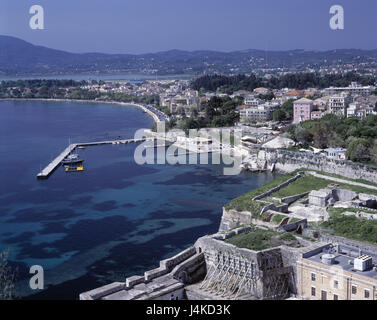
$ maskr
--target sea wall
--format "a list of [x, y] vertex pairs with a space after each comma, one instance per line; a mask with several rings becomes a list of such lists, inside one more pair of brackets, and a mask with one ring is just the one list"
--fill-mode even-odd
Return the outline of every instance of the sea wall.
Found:
[[327, 159], [326, 157], [303, 152], [294, 152], [285, 150], [275, 149], [261, 148], [258, 154], [258, 161], [266, 161], [269, 168], [274, 164], [275, 170], [283, 172], [291, 172], [298, 169], [304, 168], [326, 172], [328, 173], [341, 175], [353, 179], [364, 179], [373, 182], [377, 181], [377, 167], [373, 167], [349, 161]]

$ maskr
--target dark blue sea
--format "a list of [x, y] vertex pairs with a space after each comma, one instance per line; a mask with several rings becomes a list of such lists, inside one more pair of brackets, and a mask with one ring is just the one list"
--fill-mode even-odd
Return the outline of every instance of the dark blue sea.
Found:
[[[64, 149], [69, 143], [84, 142], [122, 138], [132, 138], [136, 129], [149, 128], [153, 120], [136, 107], [92, 103], [4, 101], [0, 103], [0, 251], [10, 249], [10, 260], [12, 267], [18, 268], [18, 296], [30, 299], [77, 299], [80, 293], [114, 281], [124, 281], [127, 276], [143, 274], [145, 270], [157, 267], [160, 260], [173, 255], [193, 244], [198, 237], [216, 232], [219, 226], [223, 205], [236, 197], [273, 179], [273, 174], [242, 174], [235, 176], [223, 176], [223, 165], [137, 165], [134, 160], [135, 144], [95, 146], [78, 151], [84, 160], [85, 172], [67, 174], [61, 166], [46, 180], [37, 180], [36, 174]], [[45, 289], [36, 291], [28, 288], [29, 270], [31, 265], [41, 265], [45, 271]]]

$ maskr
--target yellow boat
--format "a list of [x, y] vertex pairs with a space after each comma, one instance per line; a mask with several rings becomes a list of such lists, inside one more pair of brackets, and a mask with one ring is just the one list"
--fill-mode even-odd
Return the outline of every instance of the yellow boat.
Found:
[[82, 171], [84, 170], [83, 166], [78, 166], [76, 167], [65, 167], [65, 172], [71, 172]]

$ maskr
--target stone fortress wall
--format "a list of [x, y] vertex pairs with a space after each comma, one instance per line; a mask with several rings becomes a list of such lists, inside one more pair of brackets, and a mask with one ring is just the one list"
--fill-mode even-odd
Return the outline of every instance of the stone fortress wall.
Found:
[[[240, 248], [225, 242], [224, 240], [241, 233], [250, 230], [250, 227], [242, 227], [223, 233], [219, 233], [199, 238], [193, 246], [168, 259], [162, 260], [159, 267], [145, 272], [143, 276], [128, 277], [125, 282], [117, 282], [80, 294], [80, 300], [110, 300], [114, 299], [125, 300], [184, 299], [188, 297], [193, 299], [284, 299], [295, 293], [295, 285], [297, 277], [296, 270], [293, 265], [298, 257], [302, 256], [303, 248], [293, 248], [282, 246], [256, 251]], [[318, 243], [309, 245], [318, 247]]]
[[373, 167], [349, 161], [327, 159], [326, 157], [303, 152], [295, 152], [278, 149], [261, 148], [258, 154], [258, 163], [266, 165], [269, 167], [274, 166], [275, 169], [282, 172], [291, 172], [300, 168], [304, 168], [326, 172], [328, 173], [341, 175], [353, 179], [364, 179], [373, 182], [377, 181], [377, 167]]
[[[182, 297], [184, 283], [188, 283], [192, 281], [197, 281], [205, 271], [203, 252], [197, 252], [195, 247], [192, 246], [170, 258], [160, 261], [160, 267], [147, 271], [141, 276], [133, 276], [126, 278], [125, 282], [115, 282], [93, 290], [86, 292], [80, 294], [80, 300], [96, 300], [105, 298], [111, 294], [119, 293], [119, 297], [123, 296], [125, 300], [131, 300], [146, 297], [150, 299], [163, 299], [163, 297], [168, 296], [172, 293], [176, 296]], [[153, 281], [163, 279], [162, 281]]]

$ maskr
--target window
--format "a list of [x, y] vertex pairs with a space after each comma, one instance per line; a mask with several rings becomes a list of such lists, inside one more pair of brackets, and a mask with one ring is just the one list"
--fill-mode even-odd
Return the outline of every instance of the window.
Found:
[[316, 288], [315, 287], [311, 287], [311, 294], [312, 296], [316, 296]]
[[337, 289], [338, 289], [338, 283], [339, 285], [338, 280], [334, 280], [334, 288]]
[[339, 300], [339, 299], [338, 295], [334, 294], [333, 300]]
[[357, 286], [353, 285], [352, 284], [352, 289], [351, 290], [353, 291], [351, 291], [353, 295], [356, 295], [357, 293]]
[[315, 273], [311, 273], [311, 280], [314, 281], [316, 280], [316, 274]]
[[364, 292], [364, 297], [365, 299], [369, 299], [370, 295], [370, 291], [367, 289], [365, 289]]
[[327, 300], [327, 292], [323, 290], [321, 292], [321, 300]]

